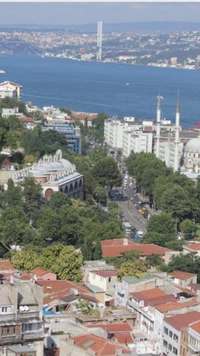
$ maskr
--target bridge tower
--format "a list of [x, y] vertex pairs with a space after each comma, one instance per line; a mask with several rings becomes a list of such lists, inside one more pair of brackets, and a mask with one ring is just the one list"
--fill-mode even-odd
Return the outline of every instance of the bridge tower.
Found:
[[96, 57], [97, 61], [101, 61], [102, 59], [102, 21], [98, 21], [97, 26], [97, 52]]

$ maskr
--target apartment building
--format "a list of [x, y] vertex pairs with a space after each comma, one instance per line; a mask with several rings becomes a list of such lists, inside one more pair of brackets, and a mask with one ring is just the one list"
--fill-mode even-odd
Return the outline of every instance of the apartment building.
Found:
[[7, 97], [20, 101], [21, 99], [22, 90], [22, 86], [13, 82], [7, 81], [3, 81], [5, 82], [0, 83], [0, 100], [5, 98]]
[[104, 134], [105, 140], [108, 146], [115, 148], [122, 149], [123, 147], [123, 134], [124, 130], [128, 128], [128, 124], [118, 119], [112, 118], [113, 119], [109, 119], [105, 120], [104, 125]]
[[2, 115], [1, 113], [2, 118], [9, 118], [11, 116], [15, 116], [19, 118], [23, 116], [23, 115], [24, 114], [19, 112], [19, 108], [17, 107], [13, 108], [2, 108]]
[[192, 273], [185, 272], [179, 271], [174, 271], [170, 273], [168, 273], [168, 276], [173, 283], [180, 286], [184, 288], [188, 287], [191, 283], [197, 283], [197, 275]]
[[103, 290], [104, 292], [104, 299], [103, 303], [113, 298], [114, 297], [114, 293], [115, 285], [117, 281], [117, 271], [115, 270], [106, 270], [104, 271], [93, 271], [89, 272], [88, 282], [92, 285], [97, 287]]
[[190, 325], [188, 329], [187, 342], [187, 356], [191, 356], [195, 354], [198, 355], [200, 354], [200, 321], [198, 321], [191, 324]]
[[144, 152], [146, 153], [150, 153], [152, 152], [153, 140], [153, 134], [150, 132], [146, 133], [141, 131], [131, 131], [125, 130], [123, 134], [123, 156], [128, 157], [132, 151], [136, 153]]
[[77, 154], [81, 155], [82, 151], [82, 141], [80, 129], [79, 127], [74, 127], [74, 125], [70, 124], [60, 124], [55, 122], [51, 124], [47, 124], [44, 126], [42, 128], [43, 131], [50, 130], [55, 130], [64, 134], [66, 138], [66, 145], [69, 149], [73, 151]]
[[43, 356], [43, 345], [44, 335], [42, 315], [42, 311], [43, 291], [41, 287], [33, 282], [29, 281], [22, 281], [11, 276], [10, 283], [0, 285], [0, 296], [1, 294], [0, 303], [0, 355], [19, 355], [17, 354], [23, 355], [27, 353], [33, 354], [37, 356]]
[[[178, 317], [176, 316], [169, 317], [164, 319], [163, 326], [163, 343], [162, 348], [163, 356], [188, 356], [187, 349], [187, 330], [190, 324], [195, 322], [200, 321], [200, 313], [196, 311], [192, 311], [184, 314], [179, 314]], [[191, 336], [189, 341], [192, 341]]]
[[[104, 135], [106, 143], [111, 147], [115, 148], [119, 148], [123, 150], [123, 156], [128, 157], [132, 150], [137, 153], [142, 152], [152, 152], [153, 136], [152, 132], [149, 132], [146, 121], [139, 120], [135, 120], [129, 121], [124, 119], [124, 121], [122, 120], [113, 118], [114, 119], [105, 120], [104, 127]], [[142, 131], [146, 129], [147, 133]], [[152, 125], [151, 129], [152, 131]]]

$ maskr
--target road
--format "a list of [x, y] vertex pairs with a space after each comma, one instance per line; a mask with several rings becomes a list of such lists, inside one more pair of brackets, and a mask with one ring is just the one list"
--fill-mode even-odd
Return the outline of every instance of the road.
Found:
[[[146, 219], [139, 213], [138, 209], [140, 208], [139, 203], [139, 199], [133, 188], [135, 187], [128, 187], [127, 185], [127, 189], [123, 189], [123, 201], [120, 197], [121, 195], [121, 191], [119, 195], [119, 193], [114, 193], [114, 191], [112, 191], [114, 195], [114, 200], [117, 202], [118, 206], [123, 213], [124, 214], [123, 221], [127, 221], [131, 223], [136, 229], [142, 231], [146, 234], [147, 228], [146, 230], [147, 224], [147, 219]], [[134, 201], [130, 200], [131, 197], [134, 197]], [[137, 207], [133, 205], [137, 203]]]

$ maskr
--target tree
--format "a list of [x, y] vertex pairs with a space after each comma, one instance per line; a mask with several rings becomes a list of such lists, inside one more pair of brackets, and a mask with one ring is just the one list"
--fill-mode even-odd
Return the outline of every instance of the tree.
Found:
[[25, 177], [24, 181], [22, 185], [23, 189], [23, 196], [25, 203], [25, 212], [33, 222], [34, 223], [35, 223], [35, 219], [38, 217], [42, 202], [42, 188], [40, 184], [35, 183], [34, 178], [32, 177]]
[[171, 213], [174, 218], [179, 220], [180, 221], [191, 214], [191, 205], [189, 196], [187, 192], [180, 186], [176, 184], [171, 189], [167, 189], [163, 194], [162, 209], [168, 213]]
[[4, 206], [8, 206], [12, 207], [17, 206], [22, 206], [23, 202], [22, 201], [22, 192], [20, 187], [18, 186], [15, 187], [12, 179], [9, 179], [7, 183], [7, 189], [4, 193], [2, 197], [3, 202]]
[[83, 263], [83, 259], [80, 253], [76, 252], [72, 246], [63, 246], [63, 247], [53, 266], [52, 267], [52, 272], [56, 273], [59, 279], [64, 279], [72, 281], [80, 282], [82, 279], [82, 273], [80, 269]]
[[38, 265], [43, 268], [47, 270], [51, 271], [53, 267], [57, 262], [56, 262], [61, 252], [64, 247], [64, 245], [57, 243], [59, 244], [55, 244], [55, 243], [43, 249], [41, 254], [39, 256], [38, 261]]
[[133, 260], [135, 261], [129, 262], [123, 262], [121, 266], [117, 272], [117, 276], [119, 280], [120, 281], [121, 281], [123, 276], [134, 276], [139, 277], [144, 275], [144, 274], [147, 270], [147, 268], [145, 264], [142, 260], [138, 259]]
[[100, 241], [97, 241], [97, 243], [95, 245], [93, 259], [96, 260], [100, 260], [102, 257], [102, 252], [101, 245]]
[[12, 253], [12, 261], [15, 268], [19, 270], [29, 272], [34, 268], [38, 266], [38, 255], [35, 251], [29, 250], [23, 250], [19, 251], [16, 251]]
[[174, 270], [182, 271], [186, 272], [193, 273], [197, 274], [198, 282], [199, 284], [200, 280], [200, 257], [197, 256], [196, 252], [192, 252], [185, 255], [182, 253], [176, 256], [172, 256], [171, 260], [168, 265], [163, 268], [169, 272], [176, 271]]
[[167, 247], [166, 244], [168, 244], [170, 242], [175, 243], [177, 240], [177, 238], [175, 234], [163, 234], [155, 232], [152, 232], [148, 233], [148, 232], [143, 236], [142, 241], [142, 243], [146, 243], [155, 244], [160, 246]]
[[170, 234], [175, 234], [175, 221], [173, 217], [169, 214], [165, 213], [162, 213], [158, 215], [152, 215], [148, 223], [147, 228], [148, 233]]
[[161, 256], [154, 254], [150, 255], [149, 254], [146, 258], [146, 264], [148, 268], [154, 267], [158, 267], [163, 264], [163, 258], [162, 260]]
[[55, 192], [51, 197], [49, 203], [50, 208], [55, 211], [58, 211], [61, 207], [65, 205], [65, 206], [69, 205], [68, 206], [72, 205], [72, 202], [69, 197], [65, 194], [59, 191], [60, 192]]
[[79, 298], [77, 303], [75, 303], [75, 305], [78, 311], [80, 311], [83, 315], [96, 316], [100, 316], [100, 314], [98, 310], [96, 309], [94, 309], [94, 305], [90, 302], [86, 300], [81, 300], [83, 299]]
[[52, 243], [59, 242], [61, 238], [61, 235], [60, 230], [61, 226], [59, 212], [55, 209], [45, 208], [47, 209], [43, 209], [41, 216], [37, 223], [41, 237], [41, 241], [44, 243]]
[[108, 149], [104, 147], [98, 146], [93, 148], [88, 151], [88, 155], [91, 162], [95, 164], [96, 163], [101, 159], [105, 158], [106, 156], [107, 158], [108, 153]]
[[121, 175], [116, 162], [115, 161], [112, 157], [105, 157], [97, 162], [94, 167], [93, 172], [93, 174], [99, 184], [104, 187], [107, 186], [107, 187], [120, 186], [121, 184]]
[[198, 228], [194, 223], [194, 222], [189, 219], [187, 219], [183, 220], [180, 224], [180, 229], [182, 233], [184, 233], [185, 238], [188, 239], [190, 238], [197, 232]]
[[101, 186], [97, 186], [93, 193], [94, 197], [94, 199], [98, 202], [102, 202], [107, 200], [107, 195], [106, 190], [105, 188]]

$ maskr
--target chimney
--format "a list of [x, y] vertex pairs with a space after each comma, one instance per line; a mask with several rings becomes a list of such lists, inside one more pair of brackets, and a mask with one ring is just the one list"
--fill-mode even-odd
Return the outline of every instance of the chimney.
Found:
[[128, 245], [128, 238], [123, 238], [123, 245], [126, 246]]

